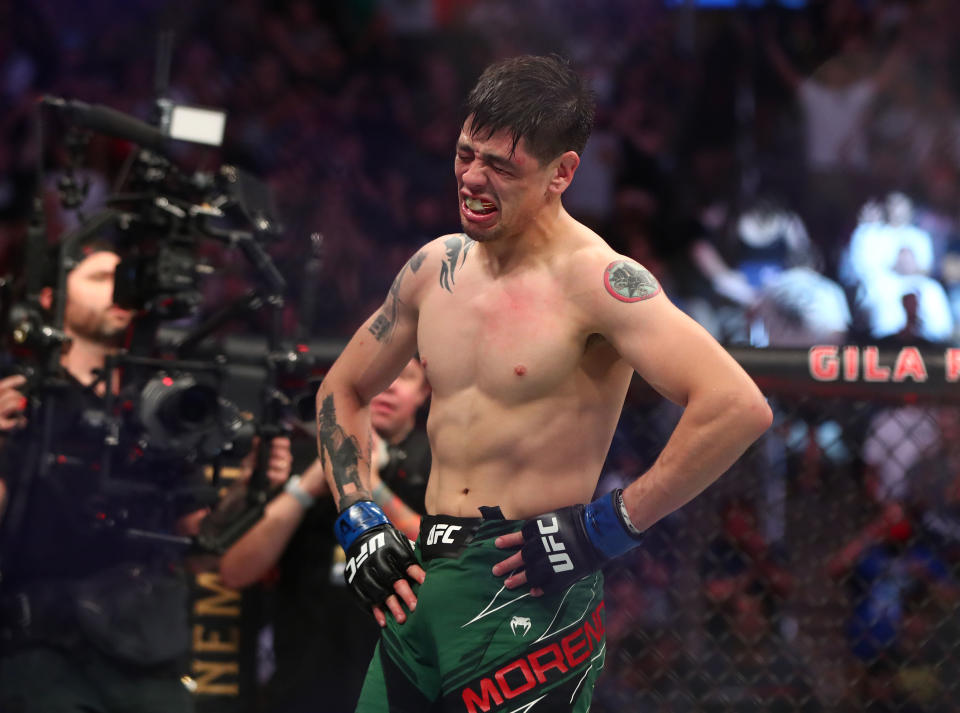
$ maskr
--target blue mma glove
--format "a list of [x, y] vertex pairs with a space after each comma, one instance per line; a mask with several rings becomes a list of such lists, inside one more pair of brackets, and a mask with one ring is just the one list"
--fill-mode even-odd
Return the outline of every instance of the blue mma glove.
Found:
[[628, 525], [622, 505], [622, 489], [617, 489], [587, 505], [574, 505], [528, 520], [522, 529], [524, 543], [521, 550], [528, 585], [532, 588], [540, 588], [546, 593], [562, 590], [574, 582], [601, 568], [607, 561], [624, 553], [640, 544], [643, 535], [631, 533], [632, 525]]
[[341, 513], [334, 524], [335, 534], [346, 555], [345, 582], [364, 603], [370, 606], [382, 605], [394, 591], [393, 584], [398, 580], [408, 578], [406, 571], [409, 566], [417, 563], [408, 539], [391, 524], [382, 509], [371, 501], [358, 501]]

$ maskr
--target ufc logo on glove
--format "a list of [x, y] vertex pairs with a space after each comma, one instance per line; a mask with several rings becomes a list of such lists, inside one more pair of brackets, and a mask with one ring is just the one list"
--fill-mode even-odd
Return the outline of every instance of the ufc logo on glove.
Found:
[[617, 489], [587, 505], [568, 506], [530, 520], [522, 528], [524, 543], [521, 549], [527, 583], [547, 593], [560, 590], [575, 581], [601, 568], [605, 562], [639, 545], [642, 535], [630, 527], [622, 500], [622, 490]]
[[347, 583], [352, 583], [358, 569], [368, 558], [376, 550], [385, 546], [385, 536], [382, 532], [375, 535], [362, 543], [359, 552], [348, 560], [345, 566]]
[[[566, 548], [562, 542], [557, 542], [554, 536], [559, 530], [559, 525], [556, 517], [551, 517], [549, 525], [545, 519], [541, 519], [537, 521], [539, 530], [544, 548], [548, 555], [548, 559], [556, 573], [560, 573], [571, 570], [575, 567], [569, 555], [565, 552]], [[550, 553], [563, 553], [561, 554], [549, 554]]]
[[346, 582], [351, 589], [364, 603], [373, 606], [383, 603], [393, 592], [393, 583], [406, 577], [406, 568], [416, 563], [410, 543], [404, 535], [391, 525], [384, 512], [373, 501], [358, 501], [342, 512], [335, 523], [335, 533], [346, 554], [347, 560], [344, 571]]

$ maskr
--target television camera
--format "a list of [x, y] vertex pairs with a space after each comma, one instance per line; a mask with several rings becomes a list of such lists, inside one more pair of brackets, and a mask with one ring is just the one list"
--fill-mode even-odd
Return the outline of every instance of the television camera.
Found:
[[[64, 140], [68, 160], [58, 183], [61, 205], [74, 211], [83, 203], [86, 186], [78, 176], [91, 132], [125, 140], [134, 145], [115, 188], [98, 211], [80, 217], [77, 227], [60, 236], [51, 255], [42, 205], [45, 167], [41, 149], [37, 172], [37, 195], [28, 236], [22, 284], [13, 289], [14, 280], [3, 280], [3, 338], [20, 371], [27, 376], [28, 418], [39, 422], [39, 437], [32, 440], [20, 480], [20, 492], [29, 493], [30, 478], [47, 476], [57, 454], [51, 439], [51, 417], [65, 384], [58, 360], [70, 342], [64, 330], [67, 273], [78, 263], [79, 248], [93, 240], [108, 239], [120, 258], [114, 277], [114, 303], [136, 313], [124, 348], [108, 356], [97, 380], [101, 384], [120, 384], [118, 391], [106, 387], [99, 421], [103, 437], [98, 498], [152, 490], [169, 498], [166, 485], [116, 476], [119, 449], [133, 445], [137, 457], [148, 463], [153, 459], [175, 459], [212, 468], [215, 487], [224, 458], [239, 459], [259, 436], [260, 458], [248, 485], [248, 509], [227, 526], [190, 541], [160, 533], [136, 532], [135, 536], [220, 553], [261, 516], [268, 486], [265, 471], [270, 439], [282, 434], [291, 403], [284, 386], [314, 365], [308, 348], [288, 346], [281, 331], [286, 284], [266, 248], [281, 232], [267, 187], [262, 181], [232, 164], [207, 172], [188, 172], [176, 162], [180, 142], [219, 146], [225, 123], [224, 113], [159, 100], [156, 126], [103, 106], [46, 96], [37, 107], [38, 136], [42, 148], [44, 123], [51, 118], [65, 125]], [[252, 270], [251, 287], [241, 299], [207, 312], [200, 282], [213, 270], [200, 259], [200, 247], [211, 240], [241, 253]], [[224, 324], [258, 317], [267, 336], [251, 377], [249, 353], [243, 366], [217, 347], [216, 336]], [[4, 526], [14, 534], [25, 511], [24, 498], [10, 503]], [[41, 292], [53, 285], [53, 309], [42, 307]], [[174, 330], [161, 328], [170, 321], [180, 325]]]

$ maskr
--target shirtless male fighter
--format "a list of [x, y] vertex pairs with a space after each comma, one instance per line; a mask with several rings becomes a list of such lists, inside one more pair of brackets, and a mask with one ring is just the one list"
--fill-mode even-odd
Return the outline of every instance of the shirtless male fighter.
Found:
[[[593, 123], [594, 102], [582, 79], [560, 58], [525, 56], [488, 66], [469, 95], [455, 159], [463, 233], [439, 237], [425, 246], [400, 270], [381, 309], [357, 331], [322, 383], [317, 397], [319, 450], [341, 513], [335, 528], [347, 554], [346, 578], [383, 628], [357, 709], [362, 712], [487, 711], [586, 711], [603, 662], [602, 564], [640, 544], [643, 531], [712, 484], [769, 426], [772, 413], [755, 384], [718, 343], [667, 299], [654, 276], [640, 264], [615, 252], [595, 233], [569, 216], [561, 204], [562, 193], [571, 184]], [[415, 550], [373, 503], [369, 485], [369, 401], [394, 378], [418, 349], [433, 391], [427, 427], [433, 456], [424, 517]], [[686, 407], [681, 419], [654, 465], [627, 488], [609, 493], [584, 506], [593, 494], [634, 370], [664, 397]]]

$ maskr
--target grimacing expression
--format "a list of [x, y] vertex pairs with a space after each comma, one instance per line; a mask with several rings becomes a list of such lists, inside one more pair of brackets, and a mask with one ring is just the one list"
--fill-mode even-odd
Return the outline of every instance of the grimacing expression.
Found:
[[414, 424], [417, 409], [424, 403], [430, 391], [423, 368], [416, 359], [411, 359], [398, 377], [393, 381], [389, 387], [372, 399], [370, 406], [371, 423], [375, 431], [382, 437], [389, 440], [394, 436], [410, 430]]
[[460, 203], [460, 215], [463, 231], [469, 237], [479, 242], [486, 242], [521, 233], [546, 202], [551, 164], [544, 166], [525, 150], [525, 142], [522, 138], [511, 155], [513, 143], [510, 132], [500, 131], [485, 139], [485, 132], [471, 134], [469, 117], [458, 139], [456, 148], [455, 167]]
[[133, 313], [116, 306], [113, 301], [114, 274], [120, 259], [116, 253], [100, 250], [83, 259], [68, 275], [66, 284], [67, 294], [64, 319], [65, 330], [71, 335], [97, 342], [110, 343], [116, 342], [125, 332], [133, 317]]

